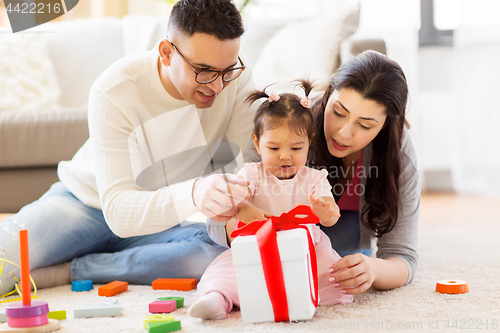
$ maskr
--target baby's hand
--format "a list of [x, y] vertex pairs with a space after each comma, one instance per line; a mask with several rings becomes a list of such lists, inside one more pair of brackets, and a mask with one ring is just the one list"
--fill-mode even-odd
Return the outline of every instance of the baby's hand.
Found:
[[245, 223], [249, 223], [255, 221], [267, 220], [268, 218], [272, 216], [272, 214], [266, 212], [261, 209], [258, 208], [251, 204], [248, 204], [248, 205], [244, 207], [240, 207], [238, 212], [235, 216], [234, 218], [241, 221]]
[[329, 227], [334, 225], [338, 220], [340, 216], [339, 209], [338, 205], [334, 201], [333, 199], [329, 200], [325, 200], [325, 198], [319, 198], [315, 199], [310, 193], [309, 198], [311, 205], [312, 210], [317, 214], [320, 219], [320, 223], [324, 226]]

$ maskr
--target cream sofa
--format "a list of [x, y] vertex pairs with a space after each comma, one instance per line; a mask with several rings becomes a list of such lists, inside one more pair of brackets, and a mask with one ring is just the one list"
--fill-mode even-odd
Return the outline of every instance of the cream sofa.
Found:
[[[38, 36], [45, 39], [58, 81], [61, 93], [57, 107], [22, 111], [0, 111], [0, 212], [16, 212], [25, 205], [39, 198], [58, 179], [56, 171], [59, 161], [71, 159], [88, 137], [87, 118], [87, 97], [92, 84], [107, 67], [120, 58], [135, 52], [151, 49], [159, 39], [165, 36], [168, 18], [137, 16], [127, 16], [122, 19], [108, 18], [79, 19], [42, 25], [38, 30], [45, 31]], [[247, 61], [260, 85], [272, 75], [279, 80], [280, 73], [272, 72], [284, 58], [301, 64], [300, 70], [308, 72], [308, 64], [314, 64], [326, 78], [334, 71], [340, 61], [369, 48], [385, 52], [385, 43], [381, 40], [368, 40], [354, 41], [347, 38], [357, 29], [360, 8], [350, 7], [344, 13], [342, 18], [332, 17], [322, 21], [315, 20], [289, 24], [285, 22], [263, 25], [261, 20], [246, 20], [246, 33], [242, 39], [243, 54], [248, 53]], [[295, 34], [324, 25], [327, 32], [335, 28], [327, 26], [333, 22], [341, 29], [332, 37], [309, 41], [307, 50], [298, 61], [290, 59], [290, 54], [281, 44], [288, 39], [292, 42]], [[321, 53], [324, 59], [314, 59]], [[294, 73], [286, 70], [287, 76]]]

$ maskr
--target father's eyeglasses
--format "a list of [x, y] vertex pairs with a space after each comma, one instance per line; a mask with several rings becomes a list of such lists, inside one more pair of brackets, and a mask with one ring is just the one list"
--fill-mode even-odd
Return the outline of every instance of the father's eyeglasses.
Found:
[[231, 68], [220, 71], [213, 70], [207, 69], [202, 69], [194, 67], [182, 54], [174, 44], [167, 37], [167, 39], [181, 57], [189, 66], [195, 74], [195, 79], [197, 83], [203, 84], [207, 84], [214, 81], [221, 75], [224, 82], [229, 82], [234, 80], [239, 77], [245, 68], [246, 68], [239, 56], [238, 57], [239, 62], [241, 63], [241, 67]]

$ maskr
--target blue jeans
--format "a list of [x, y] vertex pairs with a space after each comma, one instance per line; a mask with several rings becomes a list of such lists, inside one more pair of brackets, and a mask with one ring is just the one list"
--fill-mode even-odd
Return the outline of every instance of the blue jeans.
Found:
[[361, 253], [368, 256], [372, 255], [372, 249], [361, 249], [358, 247], [360, 236], [360, 229], [359, 212], [357, 211], [341, 210], [341, 216], [336, 224], [331, 227], [325, 227], [320, 224], [320, 228], [327, 234], [331, 241], [333, 250], [336, 250], [341, 257], [356, 253]]
[[[0, 257], [19, 264], [18, 229], [28, 228], [30, 260], [30, 268], [34, 269], [72, 260], [71, 275], [72, 280], [87, 279], [99, 284], [117, 280], [127, 281], [132, 284], [149, 284], [157, 278], [200, 278], [205, 269], [225, 248], [215, 244], [208, 236], [205, 223], [197, 223], [183, 227], [177, 226], [156, 234], [126, 238], [120, 238], [111, 231], [104, 218], [102, 211], [85, 205], [74, 196], [62, 183], [57, 182], [40, 199], [24, 207], [16, 214], [0, 224]], [[12, 290], [15, 284], [14, 275], [19, 278], [19, 268], [10, 264], [4, 263], [4, 268], [0, 278], [0, 296]]]

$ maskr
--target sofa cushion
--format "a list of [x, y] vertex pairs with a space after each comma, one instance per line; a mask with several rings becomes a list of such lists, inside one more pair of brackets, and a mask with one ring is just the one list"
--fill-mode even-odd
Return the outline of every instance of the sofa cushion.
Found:
[[326, 85], [330, 76], [339, 65], [339, 51], [340, 43], [358, 29], [360, 8], [359, 1], [352, 1], [336, 1], [335, 10], [324, 15], [307, 21], [289, 24], [276, 33], [266, 44], [254, 68], [254, 79], [260, 89], [269, 83], [280, 82], [274, 87], [275, 91], [289, 90], [289, 83], [300, 78], [307, 78], [311, 80], [316, 80], [317, 84]]
[[33, 110], [41, 108], [48, 108], [55, 107], [58, 103], [60, 95], [60, 91], [58, 82], [45, 40], [40, 38], [37, 34], [14, 34], [2, 29], [0, 36], [0, 71], [1, 75], [0, 84], [0, 112], [7, 110]]
[[46, 23], [39, 28], [48, 33], [39, 34], [48, 41], [49, 52], [54, 64], [62, 92], [60, 102], [60, 106], [82, 106], [86, 104], [91, 86], [101, 73], [114, 62], [123, 56], [122, 47], [121, 22], [119, 18], [102, 18], [78, 19], [68, 21]]
[[27, 168], [1, 169], [0, 176], [0, 212], [5, 213], [16, 213], [24, 206], [38, 199], [49, 189], [51, 185], [58, 181], [57, 171], [56, 167], [39, 167], [35, 168]]
[[19, 167], [44, 166], [55, 166], [59, 161], [71, 159], [77, 150], [81, 147], [88, 137], [87, 108], [60, 108], [44, 109], [33, 111], [29, 110], [23, 111], [8, 111], [0, 112], [0, 169]]

